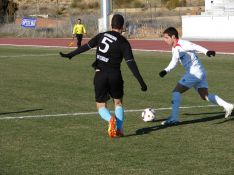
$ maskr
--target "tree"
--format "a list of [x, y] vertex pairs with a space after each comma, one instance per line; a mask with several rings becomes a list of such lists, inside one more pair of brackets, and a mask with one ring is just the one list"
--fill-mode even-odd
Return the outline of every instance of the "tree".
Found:
[[12, 1], [14, 0], [0, 0], [0, 23], [11, 22], [15, 21], [14, 20], [14, 16], [16, 12], [18, 9], [18, 4], [14, 2]]
[[180, 2], [179, 0], [162, 0], [162, 4], [169, 9], [173, 9], [179, 6]]

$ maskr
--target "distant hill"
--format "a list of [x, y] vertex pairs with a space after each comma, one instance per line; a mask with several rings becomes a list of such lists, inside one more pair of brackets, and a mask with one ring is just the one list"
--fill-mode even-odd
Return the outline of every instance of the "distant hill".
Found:
[[[34, 14], [48, 14], [52, 16], [63, 15], [82, 13], [82, 10], [99, 10], [100, 8], [100, 4], [101, 0], [11, 0], [19, 4], [19, 9], [17, 13], [21, 15]], [[114, 9], [123, 8], [141, 8], [158, 7], [165, 6], [171, 9], [175, 8], [175, 7], [180, 5], [191, 6], [199, 6], [204, 5], [204, 0], [112, 0], [112, 4]]]
[[[155, 6], [155, 5], [158, 6], [168, 1], [172, 1], [175, 2], [179, 1], [181, 4], [181, 2], [185, 3], [184, 2], [191, 6], [192, 5], [203, 5], [205, 0], [112, 0], [113, 4], [113, 5], [122, 6], [130, 6], [135, 4], [136, 5], [146, 5], [146, 6], [150, 4], [150, 5]], [[28, 5], [35, 4], [33, 5], [40, 4], [38, 5], [47, 4], [51, 5], [49, 4], [57, 5], [57, 4], [61, 5], [70, 6], [75, 4], [79, 5], [86, 4], [87, 6], [93, 4], [100, 4], [101, 0], [13, 0], [13, 1], [18, 3], [20, 6], [23, 5]]]

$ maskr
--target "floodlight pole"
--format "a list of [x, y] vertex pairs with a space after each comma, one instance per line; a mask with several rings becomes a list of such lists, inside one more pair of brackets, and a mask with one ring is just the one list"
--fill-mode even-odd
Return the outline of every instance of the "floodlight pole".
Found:
[[101, 17], [103, 21], [103, 27], [102, 25], [103, 29], [101, 30], [105, 31], [109, 30], [109, 15], [111, 14], [112, 8], [112, 0], [101, 0]]

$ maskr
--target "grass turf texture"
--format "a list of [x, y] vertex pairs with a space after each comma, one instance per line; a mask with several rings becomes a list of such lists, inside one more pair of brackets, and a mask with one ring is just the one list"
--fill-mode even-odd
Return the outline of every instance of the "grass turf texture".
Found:
[[[164, 175], [173, 174], [195, 175], [202, 174], [210, 175], [219, 174], [230, 175], [234, 173], [234, 119], [225, 120], [221, 107], [184, 109], [180, 110], [182, 125], [164, 128], [160, 126], [160, 122], [170, 114], [170, 110], [156, 111], [157, 121], [152, 123], [145, 123], [141, 120], [140, 112], [126, 113], [126, 119], [124, 125], [125, 137], [111, 140], [107, 135], [107, 123], [100, 119], [98, 115], [75, 116], [22, 119], [0, 120], [0, 174], [14, 175], [22, 174], [26, 175], [37, 174], [120, 174], [149, 175], [160, 174]], [[96, 111], [94, 99], [93, 84], [92, 85], [94, 71], [91, 67], [94, 57], [94, 51], [76, 57], [71, 61], [58, 57], [58, 50], [52, 49], [9, 47], [0, 47], [0, 68], [1, 72], [0, 85], [0, 117], [15, 116], [38, 115]], [[122, 71], [125, 82], [125, 92], [124, 101], [125, 109], [136, 109], [170, 107], [171, 92], [183, 71], [181, 65], [163, 79], [158, 76], [158, 72], [166, 66], [170, 60], [171, 53], [141, 52], [135, 52], [135, 57], [139, 68], [148, 86], [148, 92], [141, 92], [138, 82], [132, 75], [124, 62], [122, 66]], [[214, 92], [228, 101], [234, 102], [233, 81], [234, 74], [233, 70], [234, 62], [233, 56], [223, 55], [218, 55], [214, 58], [209, 58], [201, 55], [202, 62], [206, 66], [210, 92]], [[191, 89], [182, 96], [182, 106], [205, 105], [210, 103], [202, 101], [195, 91]], [[108, 107], [113, 111], [113, 106], [110, 100]], [[58, 49], [67, 52], [67, 49]]]

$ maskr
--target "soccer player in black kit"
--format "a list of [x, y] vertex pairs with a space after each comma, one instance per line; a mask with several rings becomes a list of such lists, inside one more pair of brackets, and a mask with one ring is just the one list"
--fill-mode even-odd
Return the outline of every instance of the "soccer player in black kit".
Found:
[[[96, 103], [97, 108], [100, 115], [103, 119], [109, 122], [108, 133], [109, 137], [113, 138], [114, 137], [123, 136], [123, 132], [124, 110], [122, 102], [124, 93], [123, 88], [123, 84], [124, 84], [120, 68], [121, 63], [124, 58], [128, 66], [138, 81], [141, 87], [141, 91], [146, 91], [147, 87], [139, 71], [134, 58], [131, 47], [129, 43], [126, 38], [121, 35], [123, 30], [124, 20], [123, 16], [119, 14], [115, 14], [112, 19], [111, 24], [112, 30], [103, 33], [99, 33], [94, 37], [86, 44], [75, 50], [67, 54], [60, 52], [60, 55], [70, 59], [76, 55], [86, 51], [92, 48], [97, 47], [96, 52], [96, 59], [92, 66], [93, 66], [96, 72], [94, 78], [94, 83]], [[111, 97], [115, 105], [115, 116], [111, 116], [110, 112], [107, 108], [106, 103]]]

